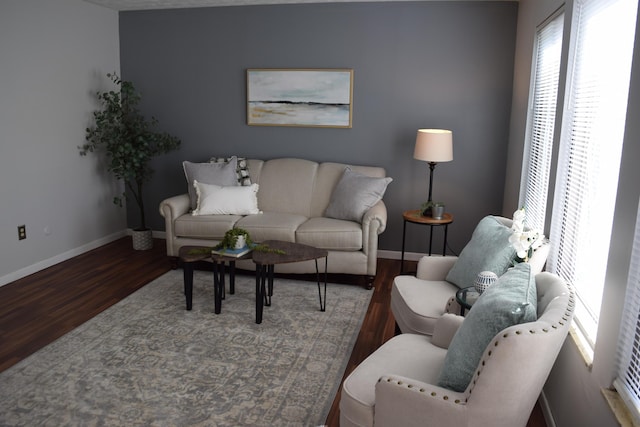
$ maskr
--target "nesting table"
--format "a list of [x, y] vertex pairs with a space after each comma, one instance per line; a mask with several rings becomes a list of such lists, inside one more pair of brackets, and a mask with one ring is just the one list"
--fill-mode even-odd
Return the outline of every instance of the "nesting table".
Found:
[[[297, 243], [274, 240], [269, 240], [261, 243], [274, 251], [261, 251], [255, 250], [240, 257], [234, 257], [215, 254], [211, 254], [211, 248], [199, 246], [182, 246], [179, 251], [179, 257], [183, 263], [184, 289], [187, 310], [192, 310], [193, 279], [194, 264], [199, 261], [211, 262], [213, 266], [214, 296], [214, 312], [218, 315], [221, 311], [221, 302], [225, 297], [225, 263], [229, 262], [229, 269], [230, 295], [235, 292], [235, 261], [245, 259], [252, 259], [256, 266], [256, 323], [261, 324], [264, 306], [270, 306], [273, 289], [275, 265], [289, 263], [314, 260], [316, 269], [316, 278], [321, 312], [326, 310], [327, 266], [328, 251], [311, 246]], [[318, 262], [320, 258], [325, 258], [324, 273], [324, 291], [322, 293], [320, 273]]]
[[[262, 243], [270, 249], [283, 251], [284, 253], [253, 251], [252, 254], [253, 261], [256, 265], [256, 323], [260, 324], [262, 321], [263, 309], [264, 305], [270, 306], [273, 293], [273, 282], [275, 265], [289, 263], [311, 260], [315, 260], [316, 278], [320, 303], [320, 310], [325, 312], [326, 304], [327, 270], [327, 263], [328, 251], [311, 246], [297, 243], [274, 240], [269, 240]], [[320, 258], [325, 258], [324, 279], [324, 299], [321, 290], [321, 283], [318, 262]]]

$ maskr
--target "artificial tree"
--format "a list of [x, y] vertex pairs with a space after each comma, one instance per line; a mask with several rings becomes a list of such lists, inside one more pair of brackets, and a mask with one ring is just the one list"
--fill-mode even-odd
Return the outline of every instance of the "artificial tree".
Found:
[[[136, 90], [132, 82], [123, 80], [115, 73], [108, 73], [107, 77], [120, 89], [96, 93], [102, 108], [93, 113], [95, 124], [91, 127], [86, 128], [86, 143], [79, 148], [81, 156], [99, 149], [106, 153], [108, 161], [108, 170], [119, 180], [123, 180], [139, 210], [139, 226], [133, 230], [150, 232], [146, 224], [143, 191], [144, 184], [149, 181], [154, 172], [149, 163], [153, 157], [179, 148], [181, 141], [168, 133], [155, 131], [158, 120], [153, 117], [147, 119], [139, 110], [141, 95]], [[122, 200], [128, 196], [126, 192], [113, 198], [115, 204], [122, 206]]]

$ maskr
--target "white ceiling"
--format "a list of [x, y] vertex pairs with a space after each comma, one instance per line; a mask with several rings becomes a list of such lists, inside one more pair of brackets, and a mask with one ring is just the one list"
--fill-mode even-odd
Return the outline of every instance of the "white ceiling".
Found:
[[[85, 1], [119, 11], [134, 10], [159, 9], [184, 8], [201, 7], [228, 6], [264, 5], [273, 4], [288, 4], [311, 3], [330, 3], [347, 2], [380, 1], [408, 1], [406, 0], [85, 0]], [[411, 1], [433, 1], [431, 0], [408, 0]], [[456, 0], [444, 0], [447, 1], [458, 1]], [[474, 0], [477, 1], [487, 1], [485, 0]]]

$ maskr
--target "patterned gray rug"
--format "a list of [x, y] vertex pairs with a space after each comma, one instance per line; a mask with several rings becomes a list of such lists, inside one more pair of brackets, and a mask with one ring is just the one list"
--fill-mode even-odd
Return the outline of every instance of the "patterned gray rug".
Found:
[[194, 280], [193, 311], [186, 311], [182, 285], [182, 269], [169, 272], [58, 340], [0, 374], [0, 426], [66, 425], [108, 426], [314, 426], [324, 424], [366, 312], [372, 292], [353, 285], [328, 284], [326, 313], [320, 311], [316, 283], [276, 279], [272, 306], [265, 307], [262, 325], [255, 324], [255, 281], [251, 276], [239, 275], [236, 279], [236, 294], [225, 297], [220, 315], [213, 314], [213, 289], [211, 273], [197, 271]]

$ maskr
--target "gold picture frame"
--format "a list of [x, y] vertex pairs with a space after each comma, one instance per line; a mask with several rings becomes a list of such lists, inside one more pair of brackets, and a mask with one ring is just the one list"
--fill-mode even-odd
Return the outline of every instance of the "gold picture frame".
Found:
[[251, 126], [284, 126], [307, 127], [352, 128], [353, 88], [353, 69], [247, 69], [247, 124]]

